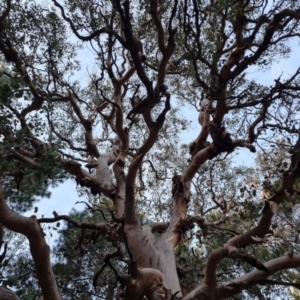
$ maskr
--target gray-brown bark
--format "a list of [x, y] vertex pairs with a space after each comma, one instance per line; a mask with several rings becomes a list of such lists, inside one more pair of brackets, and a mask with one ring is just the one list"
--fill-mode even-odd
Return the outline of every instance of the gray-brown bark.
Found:
[[16, 293], [15, 293], [11, 290], [6, 287], [0, 286], [0, 299], [3, 300], [20, 300], [20, 299]]

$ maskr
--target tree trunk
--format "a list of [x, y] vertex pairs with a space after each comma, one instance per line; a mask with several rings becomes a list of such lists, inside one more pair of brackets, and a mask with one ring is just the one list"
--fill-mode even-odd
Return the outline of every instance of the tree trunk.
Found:
[[[175, 258], [173, 247], [171, 243], [170, 239], [166, 239], [158, 238], [151, 232], [143, 229], [139, 226], [125, 226], [125, 230], [127, 238], [128, 247], [134, 259], [137, 261], [138, 267], [143, 268], [151, 268], [159, 270], [163, 275], [168, 288], [170, 289], [173, 294], [181, 290], [177, 274]], [[176, 295], [182, 295], [180, 293]]]
[[16, 293], [15, 293], [11, 290], [3, 286], [0, 286], [0, 299], [3, 300], [21, 300]]

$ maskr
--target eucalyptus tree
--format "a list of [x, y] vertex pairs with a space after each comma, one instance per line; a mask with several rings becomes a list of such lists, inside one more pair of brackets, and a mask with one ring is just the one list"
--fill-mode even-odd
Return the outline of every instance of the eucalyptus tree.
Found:
[[[42, 224], [65, 220], [81, 231], [77, 247], [83, 252], [86, 241], [96, 237], [111, 241], [116, 250], [108, 255], [95, 277], [100, 276], [105, 268], [110, 268], [119, 284], [113, 296], [117, 299], [201, 299], [225, 299], [253, 289], [261, 299], [277, 285], [300, 287], [293, 280], [294, 268], [300, 267], [297, 226], [287, 227], [288, 220], [277, 222], [280, 209], [288, 202], [288, 214], [296, 219], [299, 207], [297, 180], [300, 175], [299, 100], [299, 68], [295, 66], [270, 82], [259, 82], [276, 61], [285, 62], [292, 50], [291, 46], [299, 36], [300, 13], [297, 1], [237, 0], [126, 1], [114, 0], [93, 1], [55, 0], [41, 4], [30, 1], [8, 1], [1, 3], [0, 30], [0, 52], [10, 65], [1, 73], [7, 82], [1, 86], [1, 121], [7, 125], [1, 128], [1, 155], [3, 168], [10, 164], [2, 175], [5, 192], [0, 194], [0, 222], [5, 228], [25, 235], [28, 239], [39, 285], [45, 300], [62, 299], [50, 259], [50, 252], [41, 229]], [[99, 198], [109, 198], [113, 204], [111, 220], [102, 222], [88, 222], [53, 212], [53, 217], [24, 217], [15, 210], [12, 194], [27, 192], [31, 180], [62, 180], [62, 172], [94, 197], [88, 204], [92, 211], [99, 209]], [[275, 144], [286, 152], [284, 164], [278, 180], [269, 180], [269, 192], [264, 199], [264, 171], [249, 179], [241, 169], [230, 170], [227, 160], [234, 159], [239, 147], [255, 154], [258, 149], [267, 155]], [[206, 258], [199, 271], [198, 282], [181, 287], [183, 270], [176, 264], [175, 250], [180, 252], [184, 243], [190, 256]], [[113, 259], [118, 259], [129, 267], [126, 275], [114, 266]], [[186, 236], [196, 234], [195, 224], [199, 227], [198, 241], [186, 242]], [[195, 124], [185, 118], [190, 117], [201, 126], [186, 134]], [[253, 79], [249, 69], [263, 75]], [[265, 202], [261, 213], [257, 208], [258, 201]], [[228, 277], [221, 273], [225, 264], [228, 268]], [[282, 251], [276, 251], [279, 238]], [[188, 145], [179, 141], [189, 139]]]

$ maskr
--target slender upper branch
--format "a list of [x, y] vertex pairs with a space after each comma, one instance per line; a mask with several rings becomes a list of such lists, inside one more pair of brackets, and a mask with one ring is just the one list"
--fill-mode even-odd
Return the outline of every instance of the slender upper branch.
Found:
[[85, 229], [89, 229], [96, 230], [99, 235], [105, 237], [107, 240], [112, 241], [123, 241], [122, 231], [119, 224], [112, 222], [108, 223], [99, 223], [83, 222], [79, 222], [69, 216], [65, 215], [59, 215], [54, 211], [53, 213], [54, 217], [52, 218], [42, 218], [38, 219], [39, 224], [40, 223], [53, 223], [62, 220], [64, 220], [70, 223], [74, 226], [78, 228]]
[[151, 14], [153, 21], [156, 26], [158, 37], [158, 42], [159, 48], [162, 54], [162, 58], [159, 67], [158, 71], [157, 88], [161, 86], [164, 82], [167, 71], [167, 65], [169, 60], [173, 53], [175, 48], [175, 44], [174, 37], [176, 33], [176, 29], [172, 29], [171, 23], [173, 18], [176, 13], [177, 9], [178, 0], [175, 0], [169, 25], [169, 41], [167, 47], [165, 44], [165, 33], [159, 17], [157, 0], [151, 0], [150, 3], [150, 8], [149, 13]]
[[99, 29], [87, 36], [83, 36], [79, 34], [74, 25], [71, 19], [66, 16], [63, 6], [56, 1], [57, 0], [52, 0], [55, 6], [57, 6], [61, 11], [61, 13], [65, 21], [67, 21], [70, 25], [73, 32], [76, 36], [78, 38], [83, 41], [89, 41], [97, 37], [103, 33], [106, 33], [112, 35], [121, 43], [123, 47], [127, 48], [127, 44], [126, 42], [116, 31], [106, 28]]
[[273, 36], [276, 31], [277, 30], [280, 23], [284, 18], [289, 17], [296, 19], [300, 19], [300, 14], [298, 11], [290, 9], [284, 9], [278, 13], [274, 15], [274, 17], [269, 23], [265, 31], [265, 34], [263, 39], [259, 46], [253, 55], [245, 57], [237, 66], [233, 71], [230, 76], [230, 78], [234, 78], [238, 75], [242, 73], [248, 66], [248, 65], [253, 63], [257, 61], [261, 56], [268, 48], [271, 42]]
[[7, 6], [5, 10], [1, 16], [0, 19], [0, 23], [4, 23], [3, 22], [8, 16], [10, 12], [11, 6], [11, 0], [7, 0]]
[[129, 51], [131, 55], [133, 61], [136, 68], [137, 73], [139, 77], [145, 86], [147, 91], [148, 96], [149, 100], [154, 98], [154, 91], [152, 83], [146, 74], [144, 69], [140, 58], [138, 45], [135, 40], [133, 35], [132, 24], [131, 25], [130, 2], [127, 0], [123, 2], [124, 11], [121, 6], [120, 0], [114, 0], [115, 3], [123, 23], [123, 29], [126, 41], [128, 47], [126, 47]]
[[92, 133], [92, 121], [83, 117], [81, 110], [79, 106], [74, 99], [72, 94], [70, 94], [69, 97], [70, 104], [72, 105], [73, 109], [80, 121], [85, 130], [85, 137], [87, 149], [92, 155], [98, 158], [100, 155], [100, 154], [95, 144]]
[[166, 101], [164, 109], [158, 117], [156, 121], [151, 128], [148, 137], [144, 143], [137, 152], [132, 160], [128, 170], [126, 181], [126, 191], [125, 214], [125, 222], [129, 224], [135, 222], [135, 207], [134, 209], [135, 201], [135, 194], [134, 192], [136, 175], [144, 157], [149, 151], [153, 146], [157, 140], [159, 132], [163, 125], [165, 120], [166, 114], [170, 109], [170, 94], [166, 93]]

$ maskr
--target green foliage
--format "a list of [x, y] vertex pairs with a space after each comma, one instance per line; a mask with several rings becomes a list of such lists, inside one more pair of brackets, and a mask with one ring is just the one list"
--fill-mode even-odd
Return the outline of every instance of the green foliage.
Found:
[[[207, 113], [210, 121], [215, 122], [218, 108], [226, 101], [225, 115], [217, 128], [237, 142], [243, 139], [264, 150], [257, 157], [258, 168], [233, 166], [234, 154], [223, 153], [201, 165], [192, 183], [189, 214], [203, 216], [209, 225], [186, 232], [175, 252], [179, 276], [184, 292], [192, 290], [203, 281], [205, 262], [213, 251], [221, 247], [232, 237], [248, 231], [256, 225], [264, 206], [264, 202], [275, 194], [288, 168], [290, 156], [300, 151], [295, 145], [300, 106], [297, 100], [299, 87], [298, 71], [290, 81], [280, 76], [272, 87], [253, 79], [247, 70], [264, 71], [277, 61], [290, 55], [291, 48], [286, 38], [298, 36], [298, 19], [282, 20], [275, 30], [273, 42], [267, 46], [259, 46], [266, 36], [266, 30], [274, 15], [279, 19], [281, 9], [286, 8], [285, 0], [263, 5], [263, 1], [219, 1], [187, 1], [178, 2], [178, 9], [172, 21], [172, 27], [178, 31], [175, 36], [176, 48], [167, 69], [168, 73], [165, 82], [172, 96], [172, 108], [154, 146], [144, 158], [135, 184], [136, 212], [141, 225], [157, 221], [168, 221], [173, 206], [172, 191], [172, 177], [185, 171], [192, 161], [188, 143], [206, 135], [198, 126], [198, 114], [203, 108], [201, 103], [204, 97], [210, 97], [214, 103], [212, 109]], [[132, 66], [132, 56], [111, 33], [116, 32], [124, 39], [124, 24], [110, 1], [87, 2], [74, 0], [63, 1], [64, 11], [79, 34], [86, 37], [100, 28], [112, 30], [105, 37], [97, 35], [88, 43], [76, 43], [68, 22], [63, 21], [60, 11], [51, 4], [25, 0], [12, 2], [12, 10], [1, 29], [5, 27], [4, 47], [10, 39], [26, 72], [21, 71], [19, 63], [2, 68], [0, 75], [0, 179], [4, 182], [6, 198], [12, 208], [19, 212], [30, 210], [39, 199], [50, 197], [49, 188], [63, 182], [67, 176], [62, 163], [61, 154], [78, 161], [84, 169], [91, 146], [96, 146], [101, 154], [107, 152], [116, 137], [115, 118], [116, 107], [110, 103], [114, 95], [115, 80]], [[115, 274], [107, 267], [102, 273], [95, 291], [91, 284], [94, 276], [101, 266], [106, 254], [113, 251], [116, 245], [102, 239], [84, 241], [85, 253], [82, 257], [75, 247], [79, 239], [79, 230], [68, 224], [65, 228], [59, 223], [48, 227], [61, 235], [54, 248], [54, 269], [59, 287], [65, 299], [113, 298], [116, 286]], [[253, 243], [243, 250], [264, 262], [293, 250], [299, 252], [299, 194], [287, 190], [280, 213], [273, 217], [272, 232], [263, 239], [253, 236]], [[133, 33], [141, 38], [147, 60], [143, 65], [145, 73], [154, 85], [157, 80], [161, 53], [157, 41], [157, 27], [150, 20], [149, 1], [130, 1]], [[130, 137], [129, 154], [125, 161], [124, 174], [128, 169], [133, 157], [146, 140], [150, 130], [139, 114], [136, 121], [133, 125], [125, 117], [132, 108], [130, 100], [134, 93], [143, 100], [147, 96], [138, 74], [134, 74], [122, 87], [123, 127]], [[12, 261], [5, 261], [1, 283], [15, 287], [22, 299], [32, 299], [39, 294], [39, 288], [26, 251], [19, 250]], [[225, 258], [218, 266], [217, 280], [228, 282], [253, 269], [248, 263]], [[160, 17], [165, 33], [165, 42], [170, 43], [169, 28], [173, 2], [158, 1], [161, 9]], [[285, 292], [267, 287], [253, 287], [235, 299], [261, 298], [261, 294], [280, 296]], [[77, 220], [97, 223], [106, 221], [98, 211], [73, 211], [70, 216]], [[87, 197], [93, 205], [104, 210], [112, 204], [101, 195], [106, 207], [98, 205], [98, 198], [88, 194], [90, 189], [78, 187], [79, 197]], [[271, 279], [299, 282], [299, 272], [277, 272]], [[164, 106], [163, 100], [150, 111], [154, 122]], [[115, 268], [122, 273], [127, 273], [126, 263], [113, 261]], [[27, 151], [27, 160], [15, 156], [13, 150]], [[216, 146], [221, 142], [204, 137], [204, 142]], [[258, 48], [263, 50], [255, 61], [249, 61]], [[226, 90], [226, 99], [220, 99], [218, 93], [219, 88]], [[241, 28], [242, 47], [235, 41]], [[237, 15], [243, 11], [244, 22], [236, 22]], [[298, 9], [296, 1], [290, 1], [289, 5]], [[26, 121], [20, 116], [27, 108]], [[255, 33], [252, 42], [248, 44], [251, 33]], [[189, 127], [193, 132], [193, 137], [187, 134]], [[75, 99], [73, 104], [70, 100], [70, 94]], [[93, 168], [90, 175], [97, 175]], [[112, 186], [118, 183], [112, 178]], [[90, 141], [92, 130], [94, 141]]]
[[63, 182], [67, 177], [66, 173], [62, 171], [60, 155], [59, 153], [50, 149], [47, 149], [40, 153], [40, 162], [35, 170], [21, 162], [17, 162], [11, 159], [9, 155], [3, 157], [0, 163], [0, 172], [5, 182], [5, 186], [4, 190], [7, 200], [9, 201], [16, 211], [26, 211], [32, 207], [34, 203], [43, 197], [49, 198], [51, 194], [48, 189], [50, 186], [54, 187]]
[[[98, 279], [96, 288], [92, 287], [93, 278], [103, 264], [103, 260], [108, 253], [115, 251], [113, 244], [100, 238], [93, 241], [88, 238], [83, 241], [84, 255], [76, 246], [81, 232], [68, 223], [58, 231], [60, 237], [56, 242], [52, 253], [54, 262], [53, 268], [56, 275], [56, 280], [65, 300], [70, 300], [74, 298], [82, 300], [95, 299], [102, 299], [106, 296], [108, 300], [114, 300], [113, 296], [117, 285], [115, 275], [109, 268], [105, 268]], [[24, 239], [17, 235], [7, 232], [6, 237], [7, 242], [10, 239], [7, 257], [2, 266], [2, 275], [0, 278], [0, 284], [12, 287], [22, 299], [27, 300], [38, 299], [40, 291], [32, 262]], [[87, 210], [80, 212], [73, 209], [69, 216], [79, 221], [99, 223], [104, 221], [102, 214], [98, 213], [93, 214]], [[111, 262], [120, 273], [126, 272], [126, 264], [112, 260]], [[61, 222], [58, 222], [55, 229], [60, 228]], [[87, 230], [87, 235], [93, 231]], [[101, 205], [102, 210], [107, 206]]]
[[1, 108], [1, 104], [7, 107], [9, 107], [10, 104], [13, 97], [18, 98], [22, 98], [23, 96], [24, 81], [20, 78], [14, 77], [9, 76], [9, 74], [5, 72], [3, 66], [0, 66], [1, 69], [2, 67], [2, 70], [0, 70], [0, 106]]
[[[80, 231], [68, 223], [65, 227], [57, 232], [60, 234], [53, 252], [56, 262], [53, 267], [55, 273], [57, 277], [57, 281], [63, 296], [66, 300], [76, 298], [81, 300], [90, 299], [103, 299], [103, 297], [107, 297], [112, 300], [117, 286], [115, 275], [109, 267], [106, 267], [97, 280], [97, 286], [94, 288], [92, 284], [94, 277], [104, 263], [103, 260], [107, 254], [115, 251], [114, 244], [99, 238], [95, 240], [87, 237], [94, 232], [91, 230], [87, 230], [87, 235], [82, 245], [84, 250], [81, 256], [80, 249], [76, 247], [79, 240]], [[70, 215], [74, 219], [87, 222], [100, 223], [105, 221], [101, 213], [92, 213], [87, 210], [80, 212], [73, 210]], [[116, 260], [111, 260], [111, 262], [120, 273], [124, 273], [127, 265]], [[105, 210], [105, 204], [99, 207]]]

